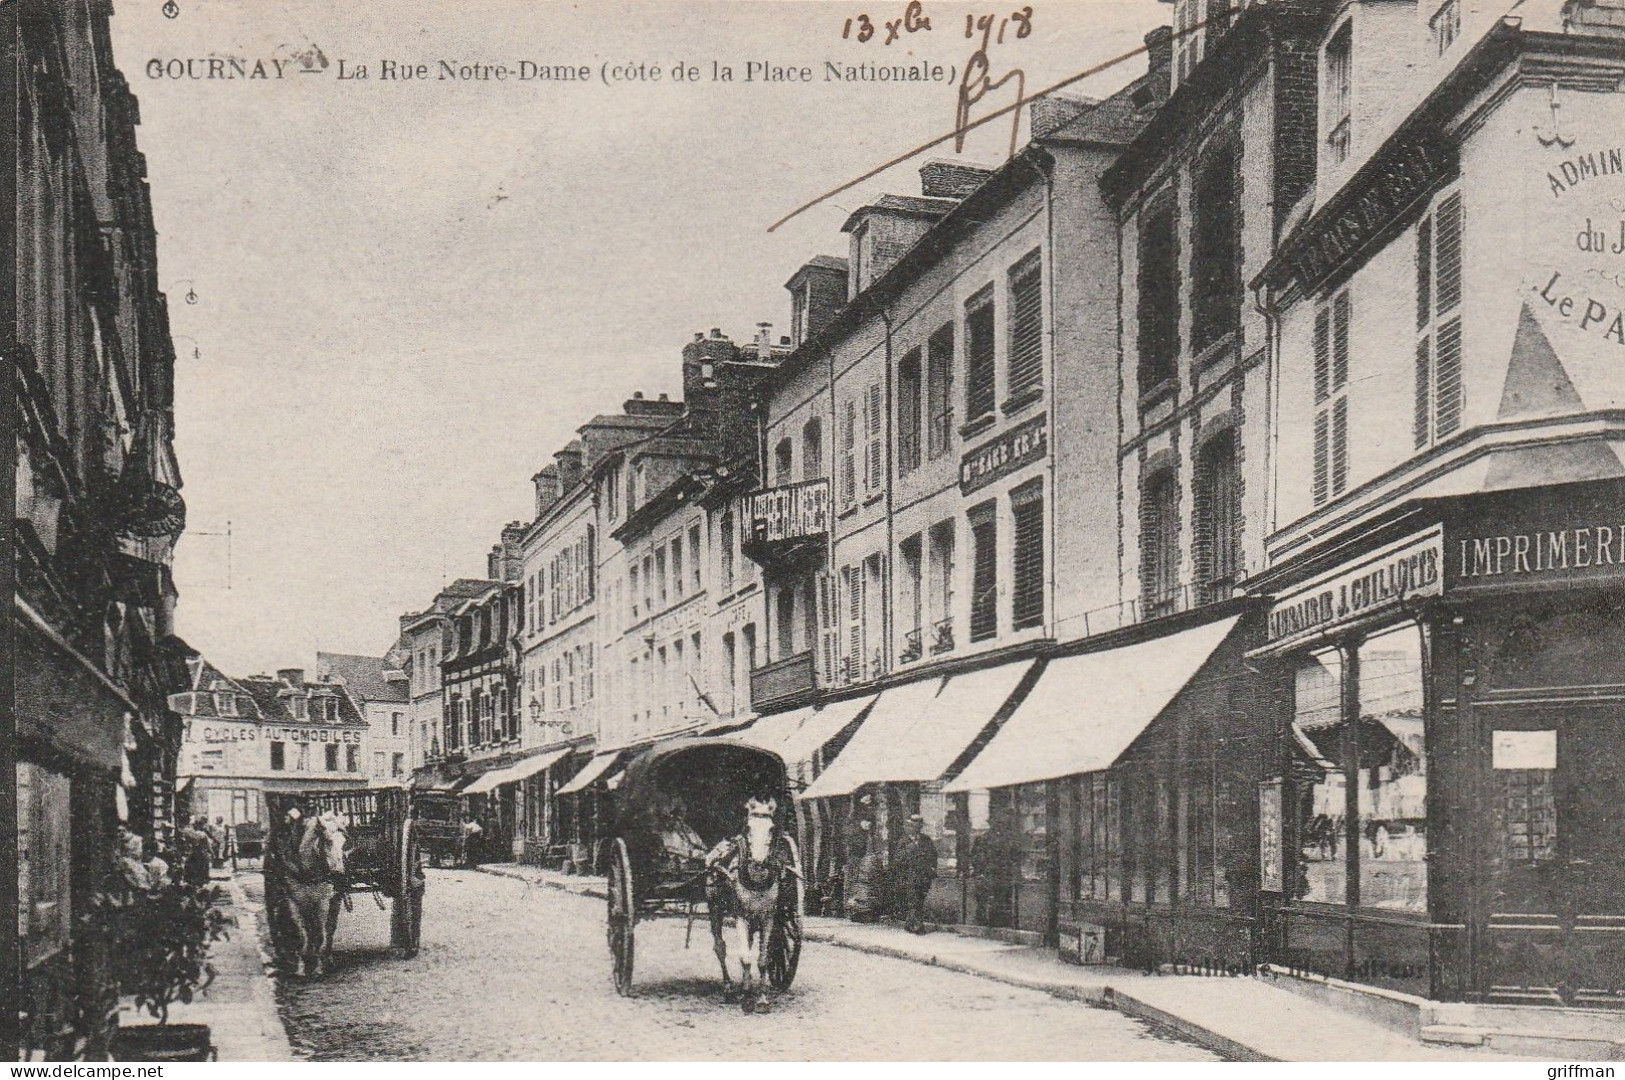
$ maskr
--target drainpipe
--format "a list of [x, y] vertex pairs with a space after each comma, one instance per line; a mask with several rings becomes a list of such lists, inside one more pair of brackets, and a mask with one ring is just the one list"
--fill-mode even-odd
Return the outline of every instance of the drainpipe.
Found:
[[882, 451], [886, 517], [886, 551], [881, 563], [881, 602], [884, 668], [887, 674], [894, 668], [894, 646], [892, 628], [892, 606], [889, 585], [891, 578], [891, 560], [894, 549], [894, 486], [892, 482], [891, 449], [893, 442], [893, 325], [888, 311], [883, 304], [876, 310], [885, 327], [884, 348], [885, 380], [885, 421]]
[[1265, 383], [1266, 391], [1265, 413], [1268, 426], [1266, 442], [1266, 473], [1264, 526], [1261, 534], [1266, 537], [1275, 531], [1278, 500], [1278, 472], [1276, 465], [1280, 426], [1277, 411], [1279, 406], [1280, 352], [1280, 324], [1273, 300], [1264, 286], [1254, 286], [1252, 290], [1255, 309], [1265, 317], [1268, 373]]

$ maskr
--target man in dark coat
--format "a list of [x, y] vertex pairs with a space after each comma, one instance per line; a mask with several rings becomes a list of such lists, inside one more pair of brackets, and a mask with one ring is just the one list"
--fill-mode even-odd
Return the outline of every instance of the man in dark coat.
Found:
[[905, 838], [899, 853], [899, 871], [905, 909], [905, 929], [916, 934], [925, 932], [925, 903], [937, 871], [937, 852], [935, 844], [923, 831], [923, 817], [915, 813], [907, 821]]

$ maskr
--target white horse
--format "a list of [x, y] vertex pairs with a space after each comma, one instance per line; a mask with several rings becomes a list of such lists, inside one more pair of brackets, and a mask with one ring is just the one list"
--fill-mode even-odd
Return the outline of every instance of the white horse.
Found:
[[280, 835], [274, 863], [283, 904], [282, 915], [297, 937], [296, 961], [302, 955], [305, 976], [321, 975], [331, 954], [332, 942], [342, 896], [335, 882], [345, 875], [345, 822], [333, 812], [301, 819], [294, 810], [287, 827]]
[[[783, 860], [777, 840], [776, 799], [747, 799], [745, 828], [741, 837], [721, 843], [710, 858], [712, 873], [705, 888], [715, 952], [722, 969], [726, 1000], [740, 994], [744, 1012], [767, 1012], [770, 1008], [764, 971], [766, 948], [779, 904]], [[741, 968], [741, 979], [737, 992], [730, 975], [723, 929], [727, 919], [733, 919], [737, 954]]]

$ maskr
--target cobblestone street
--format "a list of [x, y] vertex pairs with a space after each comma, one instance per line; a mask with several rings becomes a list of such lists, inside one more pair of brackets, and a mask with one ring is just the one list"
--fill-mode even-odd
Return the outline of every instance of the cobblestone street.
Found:
[[[707, 926], [697, 921], [691, 949], [684, 951], [682, 919], [639, 924], [635, 998], [623, 999], [613, 991], [600, 901], [474, 872], [430, 871], [420, 955], [409, 962], [389, 955], [388, 915], [363, 894], [341, 918], [332, 971], [320, 981], [285, 979], [278, 994], [295, 1048], [321, 1060], [594, 1060], [598, 1059], [955, 1060], [1214, 1060], [1205, 1050], [1162, 1037], [1136, 1019], [978, 978], [809, 942], [795, 984], [767, 1016], [751, 1016], [724, 1002]], [[260, 898], [259, 878], [244, 879], [250, 897]]]

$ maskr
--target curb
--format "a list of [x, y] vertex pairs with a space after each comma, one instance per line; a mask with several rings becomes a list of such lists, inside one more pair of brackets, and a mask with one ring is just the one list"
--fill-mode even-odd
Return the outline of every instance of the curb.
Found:
[[[223, 1056], [220, 1060], [275, 1061], [290, 1061], [299, 1060], [282, 1018], [277, 998], [268, 943], [261, 931], [262, 904], [252, 904], [235, 874], [224, 882], [236, 915], [236, 929], [244, 945], [250, 944], [260, 964], [260, 978], [253, 983], [250, 1005], [241, 1007], [253, 1014], [258, 1028], [257, 1035], [245, 1037], [243, 1049], [260, 1052], [257, 1056], [240, 1058], [233, 1056]], [[221, 1031], [229, 1031], [230, 1027], [222, 1027]], [[230, 1053], [231, 1046], [223, 1047]]]
[[809, 930], [804, 933], [805, 940], [826, 943], [860, 952], [911, 962], [978, 977], [1003, 984], [1045, 993], [1056, 998], [1114, 1010], [1162, 1029], [1231, 1061], [1270, 1062], [1279, 1060], [1210, 1029], [1156, 1007], [1110, 986], [1080, 986], [994, 972], [974, 965], [933, 956], [929, 957], [884, 945], [843, 941], [833, 931]]
[[[1110, 986], [1081, 986], [994, 972], [974, 965], [935, 956], [925, 957], [911, 951], [878, 944], [844, 941], [835, 932], [819, 929], [806, 929], [804, 940], [829, 944], [854, 951], [910, 962], [1047, 994], [1055, 998], [1113, 1010], [1151, 1025], [1210, 1051], [1229, 1061], [1270, 1062], [1279, 1060], [1210, 1029], [1154, 1006]], [[576, 895], [604, 899], [606, 891], [595, 886], [574, 887], [556, 879], [537, 879], [503, 868], [482, 866], [474, 869], [480, 872]]]

